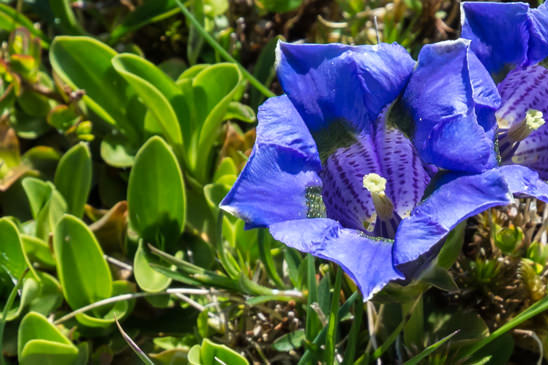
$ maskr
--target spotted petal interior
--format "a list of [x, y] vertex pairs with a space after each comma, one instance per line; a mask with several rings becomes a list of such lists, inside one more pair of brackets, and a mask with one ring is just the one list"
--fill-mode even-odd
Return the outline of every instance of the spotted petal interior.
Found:
[[[548, 70], [539, 64], [522, 69], [516, 69], [510, 72], [507, 77], [497, 86], [502, 97], [503, 104], [496, 114], [500, 128], [509, 128], [523, 120], [529, 109], [535, 109], [543, 112], [544, 116], [548, 118]], [[501, 154], [504, 158], [503, 163], [508, 164], [515, 163], [529, 167], [538, 172], [542, 179], [548, 179], [548, 125], [546, 124], [513, 147], [514, 153], [506, 153], [502, 150], [510, 147], [501, 144]]]
[[[337, 220], [345, 227], [369, 232], [373, 231], [376, 220], [375, 208], [370, 194], [363, 186], [363, 178], [365, 174], [375, 173], [387, 179], [386, 194], [391, 200], [394, 206], [395, 218], [398, 220], [406, 216], [422, 198], [424, 191], [430, 180], [429, 174], [416, 152], [409, 139], [398, 130], [386, 127], [383, 116], [377, 123], [377, 128], [368, 133], [363, 133], [355, 137], [355, 142], [348, 146], [338, 149], [324, 160], [320, 176], [323, 182], [323, 200], [326, 207], [327, 217]], [[393, 236], [392, 230], [383, 229], [383, 236]], [[322, 146], [318, 145], [320, 152]]]

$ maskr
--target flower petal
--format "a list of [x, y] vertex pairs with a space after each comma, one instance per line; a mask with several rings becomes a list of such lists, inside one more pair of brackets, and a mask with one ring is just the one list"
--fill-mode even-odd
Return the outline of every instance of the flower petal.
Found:
[[491, 207], [509, 204], [511, 200], [507, 185], [501, 173], [496, 168], [480, 174], [470, 175], [448, 174], [445, 178], [445, 183], [437, 188], [429, 197], [414, 210], [409, 218], [402, 220], [397, 230], [393, 251], [395, 266], [414, 261], [427, 252], [449, 233], [458, 223]]
[[542, 66], [535, 65], [524, 68], [520, 68], [510, 71], [503, 81], [499, 83], [498, 89], [502, 98], [502, 104], [500, 108], [496, 113], [497, 118], [502, 127], [508, 128], [522, 121], [525, 117], [528, 110], [533, 109], [540, 110], [548, 117], [548, 70]]
[[293, 219], [306, 218], [314, 207], [317, 191], [321, 191], [322, 184], [316, 172], [319, 164], [299, 152], [286, 147], [267, 144], [256, 144], [247, 164], [230, 191], [220, 204], [220, 208], [245, 220], [247, 228], [263, 227], [276, 222]]
[[530, 22], [530, 37], [528, 53], [528, 60], [527, 64], [530, 65], [537, 63], [548, 57], [548, 7], [547, 3], [544, 3], [537, 8], [530, 10], [529, 14]]
[[519, 145], [508, 162], [525, 166], [537, 172], [543, 180], [548, 180], [548, 125], [543, 125], [543, 126], [519, 143]]
[[394, 128], [387, 127], [385, 123], [378, 121], [375, 140], [376, 144], [376, 149], [381, 168], [380, 175], [387, 179], [386, 193], [393, 203], [395, 211], [400, 218], [408, 216], [412, 210], [421, 200], [425, 190], [430, 181], [430, 173], [422, 162], [416, 150], [410, 140], [400, 131]]
[[[368, 174], [375, 173], [386, 179], [386, 194], [393, 204], [394, 210], [397, 215], [396, 226], [401, 217], [406, 217], [422, 198], [424, 191], [430, 180], [430, 176], [409, 139], [399, 130], [386, 126], [384, 115], [376, 121], [374, 135], [362, 133], [352, 145], [337, 150], [327, 158], [323, 165], [320, 175], [323, 181], [323, 198], [327, 211], [327, 217], [337, 220], [345, 227], [363, 231], [365, 226], [371, 231], [375, 222], [373, 214], [375, 210], [370, 193], [363, 186], [363, 177]], [[389, 232], [389, 230], [375, 230], [375, 232]], [[393, 235], [383, 236], [392, 239]]]
[[548, 184], [541, 180], [538, 173], [526, 167], [518, 165], [508, 165], [500, 167], [500, 170], [506, 181], [511, 192], [519, 197], [534, 197], [545, 202], [548, 202]]
[[472, 2], [463, 2], [461, 10], [461, 18], [462, 28], [461, 37], [472, 40], [471, 48], [485, 66], [489, 72], [496, 73], [503, 70], [504, 66], [511, 65], [518, 66], [526, 62], [529, 37], [529, 31], [528, 4], [522, 3]]
[[496, 156], [492, 136], [493, 122], [487, 123], [484, 127], [478, 123], [476, 106], [481, 107], [480, 117], [488, 118], [499, 104], [498, 94], [494, 84], [490, 78], [485, 77], [485, 72], [476, 68], [482, 67], [469, 52], [469, 41], [461, 39], [424, 46], [419, 56], [418, 65], [410, 79], [403, 97], [403, 104], [411, 114], [415, 123], [413, 137], [417, 150], [424, 161], [449, 170], [469, 172], [480, 172], [496, 166]]
[[274, 224], [270, 226], [270, 231], [274, 238], [293, 248], [336, 263], [356, 282], [365, 300], [370, 298], [392, 280], [403, 279], [403, 276], [392, 266], [392, 241], [372, 239], [355, 230], [343, 228], [339, 223], [333, 220], [317, 218], [319, 219], [309, 219], [288, 221]]
[[338, 44], [319, 45], [311, 44], [292, 44], [280, 42], [278, 48], [278, 76], [283, 88], [303, 118], [313, 135], [317, 132], [325, 129], [335, 122], [341, 123], [357, 133], [369, 127], [385, 106], [394, 100], [404, 87], [414, 66], [414, 62], [404, 48], [396, 44], [381, 44], [373, 46], [350, 46]]
[[299, 152], [319, 162], [319, 157], [316, 144], [300, 115], [286, 95], [277, 97], [269, 98], [259, 107], [258, 116], [257, 136], [256, 143], [261, 144], [269, 144], [283, 146]]

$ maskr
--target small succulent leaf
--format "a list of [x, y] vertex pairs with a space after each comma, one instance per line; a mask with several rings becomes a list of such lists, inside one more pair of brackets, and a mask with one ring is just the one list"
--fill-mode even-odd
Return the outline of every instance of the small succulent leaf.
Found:
[[20, 324], [18, 334], [18, 358], [21, 364], [36, 364], [53, 363], [63, 365], [68, 364], [72, 364], [77, 357], [78, 351], [75, 345], [42, 315], [35, 312], [29, 312], [23, 319]]
[[83, 36], [58, 36], [52, 44], [50, 54], [50, 61], [55, 72], [59, 75], [61, 79], [74, 89], [82, 89], [86, 91], [83, 99], [92, 110], [105, 121], [118, 129], [132, 140], [138, 140], [138, 135], [129, 122], [126, 115], [128, 102], [131, 98], [133, 91], [129, 90], [127, 82], [118, 74], [112, 65], [111, 60], [116, 56], [116, 52], [111, 48], [95, 39]]
[[143, 290], [147, 292], [158, 292], [167, 288], [171, 283], [172, 279], [156, 271], [151, 267], [143, 247], [142, 243], [140, 243], [134, 257], [134, 275], [138, 285]]
[[22, 240], [15, 224], [9, 218], [2, 218], [0, 221], [0, 269], [4, 270], [13, 278], [20, 278], [28, 267], [34, 278], [38, 278], [36, 271], [30, 262], [23, 248]]
[[56, 188], [64, 198], [67, 204], [67, 212], [81, 219], [84, 212], [84, 207], [88, 197], [91, 188], [92, 176], [92, 164], [91, 155], [87, 144], [83, 143], [79, 143], [66, 152], [61, 159], [57, 168], [54, 181]]
[[164, 138], [170, 142], [176, 150], [183, 145], [183, 138], [179, 123], [184, 121], [179, 119], [179, 117], [184, 118], [184, 99], [182, 94], [173, 81], [169, 77], [153, 64], [143, 58], [133, 54], [122, 54], [115, 56], [112, 60], [112, 64], [114, 68], [127, 82], [141, 98], [154, 117], [154, 120], [158, 126], [153, 129], [153, 133], [160, 129]]
[[146, 243], [152, 243], [162, 247], [168, 242], [173, 243], [177, 241], [185, 225], [186, 195], [182, 174], [175, 156], [166, 143], [160, 137], [151, 137], [139, 151], [129, 177], [128, 194], [128, 205], [130, 222], [133, 228]]
[[200, 363], [203, 365], [215, 365], [219, 363], [216, 359], [221, 361], [226, 364], [237, 365], [249, 365], [248, 361], [240, 354], [224, 345], [216, 344], [205, 338], [202, 343], [200, 350]]
[[57, 269], [59, 278], [65, 298], [72, 309], [77, 309], [81, 307], [111, 296], [112, 292], [112, 277], [108, 264], [104, 258], [102, 250], [90, 229], [79, 219], [70, 215], [65, 215], [56, 226], [53, 241], [54, 250], [57, 262]]

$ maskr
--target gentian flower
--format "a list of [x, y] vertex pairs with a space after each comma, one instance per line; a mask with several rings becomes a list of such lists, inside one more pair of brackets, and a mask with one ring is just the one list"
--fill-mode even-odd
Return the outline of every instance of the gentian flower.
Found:
[[[468, 43], [462, 41], [424, 47], [418, 66], [402, 47], [395, 44], [381, 44], [374, 46], [314, 45], [278, 44], [278, 76], [286, 95], [268, 99], [259, 109], [256, 143], [247, 164], [231, 190], [221, 203], [221, 208], [243, 219], [247, 228], [268, 227], [273, 237], [291, 247], [337, 263], [357, 284], [366, 300], [389, 282], [406, 278], [397, 265], [428, 256], [434, 245], [457, 223], [481, 210], [510, 202], [508, 184], [499, 170], [490, 168], [497, 164], [492, 139], [485, 138], [486, 150], [477, 151], [464, 140], [466, 158], [475, 157], [484, 165], [477, 174], [446, 176], [443, 183], [435, 182], [428, 198], [420, 203], [433, 175], [437, 170], [431, 163], [444, 167], [443, 161], [454, 164], [451, 158], [459, 157], [447, 150], [457, 146], [433, 147], [423, 144], [417, 150], [407, 135], [394, 127], [387, 116], [398, 114], [390, 112], [392, 103], [403, 95], [404, 107], [452, 102], [444, 93], [428, 96], [404, 91], [408, 83], [418, 82], [427, 73], [438, 75], [437, 90], [458, 88], [462, 102], [452, 119], [459, 127], [457, 133], [491, 133], [490, 129], [482, 125], [479, 116], [489, 108], [493, 114], [498, 104], [496, 88], [492, 82], [482, 89], [474, 85], [469, 72], [471, 61]], [[399, 233], [401, 224], [413, 218], [414, 211], [433, 231], [420, 233], [431, 236], [432, 245], [424, 245], [415, 230], [408, 231], [408, 235]], [[453, 80], [446, 81], [442, 71], [456, 67], [460, 72]], [[448, 123], [437, 135], [447, 138], [455, 130]], [[418, 141], [426, 135], [418, 126], [413, 138]], [[436, 128], [433, 113], [424, 128]], [[478, 124], [475, 130], [466, 124], [471, 120]], [[436, 67], [445, 67], [438, 73], [434, 72]], [[421, 107], [412, 109], [420, 113]]]
[[[494, 205], [486, 205], [474, 198], [474, 191], [484, 190], [485, 186], [477, 183], [476, 176], [487, 175], [499, 176], [514, 197], [528, 196], [548, 202], [548, 185], [542, 180], [548, 178], [548, 130], [543, 124], [542, 112], [548, 111], [547, 85], [541, 83], [548, 72], [541, 65], [530, 64], [543, 57], [542, 52], [548, 53], [548, 47], [538, 35], [544, 20], [540, 15], [547, 11], [546, 6], [530, 12], [526, 4], [463, 3], [463, 35], [471, 39], [445, 42], [446, 46], [426, 46], [419, 56], [418, 64], [399, 103], [400, 120], [410, 119], [402, 126], [412, 138], [422, 159], [443, 169], [432, 184], [440, 187], [460, 180], [463, 184], [456, 190], [446, 189], [442, 195], [439, 188], [412, 212], [411, 216], [401, 222], [395, 239], [393, 257], [395, 265], [401, 268], [411, 264], [415, 265], [420, 256], [436, 248], [447, 233], [466, 217], [476, 214]], [[517, 67], [496, 87], [488, 71], [499, 73], [511, 65]], [[447, 211], [445, 205], [450, 205], [455, 211]], [[519, 49], [521, 57], [515, 56]]]
[[502, 103], [496, 114], [498, 129], [498, 143], [502, 165], [517, 164], [529, 167], [538, 172], [542, 179], [548, 179], [548, 128], [543, 117], [548, 111], [548, 70], [539, 63], [548, 57], [548, 3], [544, 4], [535, 9], [530, 9], [528, 3], [464, 2], [462, 6], [462, 37], [471, 40], [471, 48], [488, 70], [499, 80], [498, 89], [502, 98]]

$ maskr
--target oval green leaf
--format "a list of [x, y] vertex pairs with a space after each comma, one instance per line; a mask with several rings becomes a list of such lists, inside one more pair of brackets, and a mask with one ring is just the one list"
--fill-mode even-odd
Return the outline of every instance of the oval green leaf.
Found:
[[179, 123], [179, 117], [184, 118], [183, 111], [177, 113], [177, 106], [184, 106], [184, 99], [182, 93], [173, 81], [163, 72], [153, 64], [143, 58], [133, 54], [120, 54], [112, 59], [112, 64], [115, 69], [131, 86], [141, 98], [149, 110], [152, 114], [157, 125], [151, 130], [154, 132], [161, 129], [163, 135], [170, 143], [178, 148], [182, 147], [183, 141], [182, 135]]
[[117, 54], [113, 49], [93, 38], [82, 36], [58, 36], [52, 44], [50, 54], [50, 61], [54, 70], [61, 78], [65, 82], [74, 89], [84, 89], [86, 94], [83, 99], [90, 108], [104, 120], [127, 134], [133, 140], [137, 139], [135, 132], [127, 120], [126, 113], [126, 107], [131, 94], [126, 82], [114, 69], [110, 61]]
[[154, 270], [150, 265], [141, 243], [140, 243], [134, 258], [134, 276], [140, 288], [145, 291], [150, 292], [159, 292], [165, 289], [170, 285], [172, 280], [168, 277]]
[[128, 194], [128, 202], [129, 216], [132, 227], [146, 243], [153, 243], [163, 248], [167, 242], [173, 243], [177, 241], [184, 227], [185, 221], [186, 197], [182, 174], [175, 156], [166, 143], [159, 137], [151, 137], [139, 151], [129, 177]]
[[20, 324], [18, 334], [18, 359], [21, 364], [34, 364], [41, 365], [45, 363], [50, 364], [68, 365], [73, 364], [78, 356], [78, 350], [70, 340], [66, 337], [51, 323], [43, 316], [34, 312], [29, 312], [23, 319]]
[[57, 262], [57, 269], [59, 278], [65, 298], [72, 309], [77, 309], [81, 307], [111, 296], [112, 292], [112, 276], [108, 265], [103, 256], [102, 250], [91, 231], [82, 221], [71, 215], [65, 215], [56, 226], [53, 240], [54, 250]]
[[63, 196], [67, 204], [67, 212], [79, 218], [83, 217], [85, 203], [86, 203], [91, 187], [92, 171], [92, 162], [89, 150], [86, 143], [79, 143], [67, 151], [60, 160], [56, 171], [54, 180], [56, 188]]
[[28, 268], [36, 279], [37, 277], [36, 272], [25, 254], [20, 236], [16, 226], [12, 221], [6, 218], [2, 218], [0, 221], [0, 268], [4, 270], [13, 278], [20, 278], [25, 270]]

